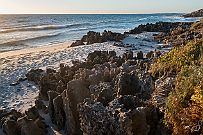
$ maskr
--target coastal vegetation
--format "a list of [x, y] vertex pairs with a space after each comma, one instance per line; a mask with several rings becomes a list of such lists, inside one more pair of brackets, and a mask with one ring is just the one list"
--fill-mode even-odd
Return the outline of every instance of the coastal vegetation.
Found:
[[162, 56], [152, 65], [151, 69], [151, 73], [155, 76], [161, 76], [165, 75], [168, 76], [176, 74], [176, 79], [175, 88], [170, 90], [171, 91], [166, 101], [166, 110], [164, 116], [166, 125], [173, 130], [173, 134], [177, 135], [182, 134], [188, 135], [193, 134], [199, 134], [203, 132], [202, 125], [203, 119], [203, 60], [203, 38], [199, 40], [191, 42], [184, 46], [174, 48], [169, 52]]
[[203, 39], [201, 39], [196, 42], [191, 42], [184, 46], [176, 47], [174, 48], [169, 52], [164, 55], [163, 55], [153, 64], [151, 68], [151, 72], [153, 76], [157, 76], [155, 75], [161, 76], [165, 74], [172, 74], [172, 73], [176, 74], [181, 71], [181, 69], [185, 67], [186, 66], [195, 65], [199, 65], [200, 63], [199, 59], [201, 58], [203, 47]]

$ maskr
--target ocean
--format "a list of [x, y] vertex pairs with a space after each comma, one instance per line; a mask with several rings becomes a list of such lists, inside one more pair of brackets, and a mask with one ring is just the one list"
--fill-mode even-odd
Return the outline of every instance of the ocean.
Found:
[[197, 18], [183, 18], [179, 16], [182, 14], [174, 13], [168, 13], [166, 14], [106, 14], [98, 14], [100, 15], [93, 14], [79, 15], [81, 14], [53, 15], [0, 15], [0, 52], [23, 49], [25, 48], [29, 48], [48, 45], [52, 45], [65, 42], [72, 41], [79, 39], [85, 34], [89, 31], [101, 32], [105, 30], [109, 30], [114, 32], [118, 32], [122, 33], [129, 30], [134, 28], [141, 24], [153, 23], [161, 21], [166, 22], [186, 22], [195, 21]]

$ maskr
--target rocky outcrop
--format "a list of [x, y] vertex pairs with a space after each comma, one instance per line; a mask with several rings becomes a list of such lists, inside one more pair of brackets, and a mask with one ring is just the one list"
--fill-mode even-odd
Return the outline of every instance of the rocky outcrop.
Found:
[[195, 11], [188, 14], [183, 15], [183, 17], [187, 18], [190, 17], [203, 17], [203, 9], [201, 9], [196, 11]]
[[26, 113], [27, 114], [23, 114], [14, 110], [13, 110], [9, 112], [1, 112], [1, 117], [0, 115], [1, 121], [0, 119], [1, 126], [3, 130], [3, 132], [7, 135], [46, 135], [47, 131], [47, 129], [46, 131], [47, 126], [42, 120], [42, 119], [36, 109], [36, 108], [32, 107], [34, 108], [30, 108]]
[[155, 109], [156, 108], [150, 107], [143, 107], [141, 106], [146, 106], [140, 99], [135, 96], [127, 95], [123, 96], [117, 97], [112, 101], [110, 102], [108, 106], [104, 106], [102, 103], [93, 101], [94, 100], [88, 99], [87, 99], [82, 103], [78, 106], [80, 117], [80, 121], [81, 121], [80, 125], [83, 132], [83, 134], [90, 134], [95, 135], [99, 134], [100, 135], [105, 134], [126, 135], [146, 135], [150, 134], [157, 135], [161, 135], [162, 133], [167, 134], [167, 130], [158, 130], [161, 125], [159, 122], [159, 115]]
[[17, 110], [13, 110], [9, 112], [3, 111], [1, 111], [0, 118], [0, 122], [3, 132], [8, 135], [20, 135], [21, 131], [20, 133], [20, 128], [18, 123], [17, 122], [18, 118], [22, 117], [22, 114], [16, 111]]
[[184, 45], [191, 41], [196, 40], [197, 40], [203, 37], [203, 32], [202, 34], [203, 28], [203, 20], [201, 20], [201, 21], [193, 23], [184, 23], [173, 28], [170, 31], [166, 32], [162, 32], [157, 35], [154, 35], [155, 40], [157, 40], [159, 42], [169, 45], [177, 46]]
[[139, 78], [135, 75], [132, 73], [133, 74], [124, 73], [120, 73], [117, 78], [118, 78], [117, 85], [115, 86], [119, 87], [117, 89], [117, 95], [136, 95], [137, 92], [138, 94], [141, 90], [141, 86], [139, 84]]
[[97, 43], [101, 43], [109, 41], [114, 41], [119, 42], [125, 38], [125, 36], [124, 35], [120, 33], [115, 33], [110, 31], [106, 31], [106, 30], [102, 33], [91, 31], [88, 32], [87, 35], [84, 35], [81, 40], [77, 40], [77, 41], [71, 44], [71, 48], [72, 47], [80, 45], [84, 45], [84, 41], [87, 45]]
[[19, 118], [18, 121], [17, 121], [20, 126], [21, 131], [21, 135], [46, 135], [46, 130], [45, 128], [44, 130], [45, 126], [40, 126], [43, 124], [44, 124], [43, 122], [38, 119], [34, 121], [34, 120], [29, 119], [26, 117], [21, 117], [23, 118]]
[[81, 45], [86, 45], [80, 40], [76, 40], [76, 41], [72, 43], [70, 47], [73, 47]]
[[[52, 123], [55, 124], [57, 130], [61, 130], [64, 129], [67, 134], [94, 134], [98, 133], [103, 134], [113, 134], [114, 132], [118, 134], [132, 134], [136, 132], [143, 134], [147, 134], [150, 130], [147, 123], [147, 116], [144, 111], [139, 113], [138, 107], [147, 107], [142, 101], [149, 100], [154, 86], [151, 76], [145, 72], [147, 66], [150, 61], [146, 61], [143, 57], [143, 53], [139, 52], [136, 58], [134, 57], [133, 52], [129, 51], [123, 54], [122, 57], [118, 57], [114, 51], [96, 51], [89, 54], [85, 62], [73, 61], [73, 66], [70, 67], [64, 64], [60, 64], [59, 70], [57, 71], [49, 69], [41, 76], [39, 81], [40, 91], [39, 97], [41, 99], [49, 101], [48, 108], [48, 112], [51, 118]], [[27, 111], [27, 116], [34, 120], [38, 119], [38, 115], [34, 108]], [[47, 108], [40, 105], [40, 100], [36, 100], [36, 108], [40, 109]], [[143, 124], [141, 125], [134, 121], [134, 122], [130, 119], [142, 119]], [[145, 133], [141, 133], [140, 129], [145, 129]], [[109, 125], [113, 126], [108, 130], [107, 129]], [[92, 125], [87, 124], [92, 122]]]
[[186, 26], [191, 25], [191, 23], [181, 22], [158, 22], [154, 24], [147, 23], [146, 25], [142, 25], [142, 24], [135, 28], [136, 29], [130, 30], [131, 31], [124, 33], [127, 34], [139, 34], [143, 32], [170, 32], [170, 30], [176, 28], [180, 26], [181, 27], [188, 27]]
[[26, 76], [28, 80], [28, 81], [32, 81], [36, 83], [37, 85], [44, 71], [41, 69], [31, 69], [26, 75]]
[[[55, 130], [64, 130], [66, 134], [77, 135], [86, 134], [90, 134], [94, 135], [101, 134], [131, 135], [135, 134], [144, 135], [150, 134], [157, 135], [161, 135], [162, 126], [165, 128], [162, 124], [163, 115], [159, 115], [159, 111], [156, 111], [156, 104], [151, 104], [151, 95], [155, 88], [153, 79], [147, 71], [154, 56], [150, 56], [152, 59], [145, 59], [143, 53], [139, 52], [134, 56], [133, 52], [129, 51], [125, 52], [122, 57], [118, 57], [114, 51], [96, 51], [89, 54], [85, 62], [73, 61], [73, 66], [70, 67], [64, 64], [60, 64], [59, 70], [48, 69], [40, 75], [40, 78], [33, 78], [30, 80], [37, 80], [39, 87], [39, 98], [36, 102], [36, 106], [29, 109], [25, 112], [25, 115], [20, 117], [14, 121], [20, 133], [29, 134], [34, 134], [34, 133], [42, 135], [46, 133], [46, 126], [37, 110], [40, 110], [49, 115], [53, 124], [55, 125]], [[43, 104], [42, 100], [48, 100], [48, 108]], [[32, 130], [28, 130], [28, 126], [32, 127]]]
[[163, 77], [155, 81], [155, 89], [152, 95], [152, 101], [154, 105], [158, 108], [159, 108], [160, 111], [163, 112], [165, 111], [165, 106], [167, 98], [170, 92], [174, 89], [175, 85], [175, 78], [173, 77]]

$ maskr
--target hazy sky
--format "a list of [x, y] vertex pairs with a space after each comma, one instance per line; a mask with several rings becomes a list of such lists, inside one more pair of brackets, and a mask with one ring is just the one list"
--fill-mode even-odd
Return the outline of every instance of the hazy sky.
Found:
[[148, 13], [169, 12], [190, 12], [198, 9], [203, 8], [203, 0], [0, 0], [0, 13]]

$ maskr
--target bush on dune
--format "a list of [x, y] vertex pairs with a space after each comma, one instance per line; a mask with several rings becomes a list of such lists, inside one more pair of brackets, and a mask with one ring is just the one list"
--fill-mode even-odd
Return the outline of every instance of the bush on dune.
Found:
[[169, 96], [166, 104], [165, 121], [168, 126], [172, 127], [173, 131], [175, 135], [182, 134], [188, 135], [193, 134], [198, 134], [203, 133], [203, 81], [203, 65], [199, 66], [194, 66], [186, 67], [178, 74], [176, 82], [176, 86], [175, 90], [171, 92]]
[[194, 135], [198, 134], [198, 135], [203, 133], [203, 38], [198, 41], [189, 43], [187, 45], [177, 48], [175, 48], [166, 54], [160, 57], [151, 67], [151, 71], [152, 75], [156, 76], [165, 75], [169, 75], [172, 73], [176, 73], [176, 82], [175, 89], [171, 91], [167, 99], [164, 119], [166, 125], [172, 129], [174, 135]]

